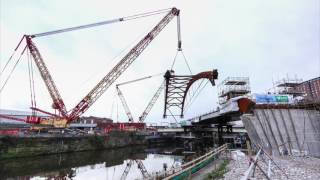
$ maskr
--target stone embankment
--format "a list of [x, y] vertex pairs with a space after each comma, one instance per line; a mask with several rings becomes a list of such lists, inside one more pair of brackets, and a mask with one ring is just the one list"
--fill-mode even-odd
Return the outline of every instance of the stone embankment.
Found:
[[43, 136], [35, 137], [12, 137], [8, 136], [0, 137], [0, 160], [9, 158], [24, 157], [42, 155], [62, 153], [69, 152], [74, 152], [92, 150], [108, 149], [112, 148], [116, 148], [135, 145], [139, 145], [146, 144], [145, 136], [138, 135], [134, 132], [112, 131], [108, 135], [100, 136], [93, 135], [89, 136], [64, 136], [42, 137]]

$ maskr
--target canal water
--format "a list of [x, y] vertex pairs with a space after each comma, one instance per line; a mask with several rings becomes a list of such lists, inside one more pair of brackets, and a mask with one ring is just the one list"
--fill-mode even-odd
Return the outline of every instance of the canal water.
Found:
[[134, 161], [127, 175], [126, 179], [130, 180], [133, 179], [142, 179], [142, 174], [138, 167], [137, 163], [134, 160], [141, 160], [146, 168], [149, 174], [163, 170], [165, 163], [168, 168], [181, 165], [190, 156], [176, 155], [171, 154], [177, 151], [175, 150], [177, 149], [165, 147], [167, 148], [156, 148], [136, 147], [134, 148], [123, 148], [111, 150], [81, 152], [58, 154], [25, 158], [9, 159], [0, 161], [0, 179], [30, 179], [34, 180], [41, 179], [71, 179], [78, 180], [76, 179], [90, 180], [88, 179], [97, 180], [101, 179], [105, 180], [108, 179], [112, 180], [120, 178], [130, 160]]

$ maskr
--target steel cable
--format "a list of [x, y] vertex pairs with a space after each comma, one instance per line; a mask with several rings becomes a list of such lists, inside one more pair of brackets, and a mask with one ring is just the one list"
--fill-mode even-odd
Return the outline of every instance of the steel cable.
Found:
[[192, 75], [192, 72], [187, 60], [182, 50], [181, 52], [184, 58], [184, 60], [188, 68], [191, 75]]
[[11, 55], [5, 65], [0, 74], [0, 78], [2, 74], [5, 70], [8, 65], [11, 61], [13, 57], [17, 51], [17, 50], [20, 46], [20, 45], [23, 40], [25, 36], [23, 36], [16, 47]]
[[179, 51], [176, 51], [176, 53], [173, 61], [171, 66], [170, 70], [173, 70], [174, 65], [176, 61], [177, 56]]
[[209, 81], [208, 80], [205, 84], [199, 91], [195, 97], [188, 106], [187, 108], [186, 106], [186, 110], [184, 111], [186, 111], [190, 108], [194, 101], [198, 96], [203, 89], [205, 88]]
[[199, 85], [196, 89], [195, 91], [194, 89], [192, 93], [187, 93], [190, 94], [188, 101], [186, 104], [187, 107], [187, 104], [191, 102], [193, 97], [194, 97], [200, 87], [204, 81], [206, 79], [202, 79], [202, 80]]
[[161, 14], [166, 12], [170, 12], [168, 11], [172, 8], [168, 8], [168, 9], [159, 10], [145, 13], [138, 14], [130, 16], [123, 17], [124, 21], [138, 19], [138, 18], [142, 18], [155, 15]]
[[29, 51], [27, 51], [27, 58], [28, 70], [29, 82], [30, 96], [31, 103], [31, 107], [34, 107], [33, 95], [32, 82], [31, 77], [32, 79], [31, 74], [31, 67], [30, 63], [31, 64], [29, 56]]
[[24, 49], [25, 50], [23, 50], [18, 59], [14, 65], [12, 69], [4, 83], [0, 90], [0, 94], [2, 92], [7, 83], [11, 76], [17, 65], [21, 59], [21, 58], [25, 51], [27, 47], [26, 45]]

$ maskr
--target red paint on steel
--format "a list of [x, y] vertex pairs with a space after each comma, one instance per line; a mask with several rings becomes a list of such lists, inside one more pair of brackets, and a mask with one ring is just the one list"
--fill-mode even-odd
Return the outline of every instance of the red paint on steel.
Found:
[[0, 131], [0, 135], [18, 135], [19, 131], [19, 129], [1, 129]]

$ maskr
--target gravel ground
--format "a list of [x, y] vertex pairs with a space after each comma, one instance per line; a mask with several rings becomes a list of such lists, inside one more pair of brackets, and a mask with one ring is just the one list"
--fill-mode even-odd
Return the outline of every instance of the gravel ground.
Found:
[[[286, 157], [273, 157], [274, 161], [280, 166], [290, 179], [298, 179], [296, 180], [308, 179], [313, 180], [320, 179], [320, 159], [311, 157], [292, 157], [288, 156]], [[239, 179], [244, 176], [244, 172], [249, 168], [249, 158], [247, 155], [246, 157], [238, 158], [238, 160], [231, 160], [228, 166], [228, 171], [225, 175], [224, 179], [228, 180]], [[279, 170], [273, 163], [271, 167], [272, 174], [271, 172], [271, 179], [288, 179], [281, 170]], [[259, 158], [258, 164], [267, 174], [268, 168], [267, 162], [269, 160], [266, 156], [262, 156], [262, 158]], [[259, 169], [260, 168], [256, 167], [255, 175], [249, 179], [267, 179]]]

